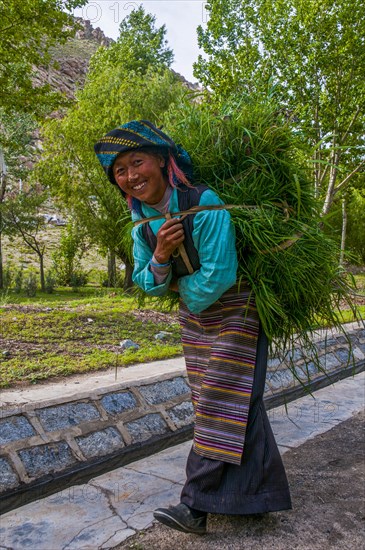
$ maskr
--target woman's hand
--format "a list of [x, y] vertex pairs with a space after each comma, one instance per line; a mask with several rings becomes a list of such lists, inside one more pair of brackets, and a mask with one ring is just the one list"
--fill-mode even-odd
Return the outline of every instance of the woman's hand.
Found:
[[169, 219], [161, 226], [157, 234], [157, 245], [154, 252], [154, 256], [157, 262], [162, 264], [168, 262], [170, 257], [173, 252], [183, 241], [185, 237], [182, 223], [177, 219]]

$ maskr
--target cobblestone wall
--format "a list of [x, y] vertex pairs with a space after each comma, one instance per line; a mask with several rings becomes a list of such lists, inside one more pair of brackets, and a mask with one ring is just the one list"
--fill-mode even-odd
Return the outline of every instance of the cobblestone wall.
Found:
[[[40, 482], [52, 481], [65, 472], [75, 472], [103, 459], [120, 456], [132, 449], [142, 449], [145, 456], [154, 451], [160, 440], [165, 440], [182, 430], [186, 435], [193, 422], [193, 411], [187, 379], [182, 375], [176, 376], [153, 383], [137, 380], [125, 387], [117, 383], [113, 391], [100, 389], [84, 399], [73, 398], [46, 406], [28, 406], [15, 410], [1, 409], [0, 426], [0, 474], [1, 494], [4, 496]], [[318, 335], [316, 346], [322, 368], [318, 370], [302, 349], [295, 349], [283, 359], [273, 358], [269, 360], [265, 397], [267, 409], [303, 394], [306, 390], [304, 386], [315, 389], [337, 379], [365, 369], [365, 329], [354, 324], [347, 327], [356, 364], [349, 364], [349, 341], [341, 334], [325, 331]], [[288, 369], [290, 358], [294, 365], [297, 380]]]

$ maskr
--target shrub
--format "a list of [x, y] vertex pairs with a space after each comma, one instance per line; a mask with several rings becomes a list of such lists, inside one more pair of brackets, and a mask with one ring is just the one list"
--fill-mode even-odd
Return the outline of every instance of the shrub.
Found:
[[14, 282], [15, 283], [14, 286], [15, 292], [18, 294], [22, 291], [23, 287], [24, 274], [23, 269], [24, 268], [19, 268], [16, 272]]
[[104, 272], [103, 272], [100, 278], [100, 283], [102, 287], [109, 288], [123, 288], [124, 282], [124, 272], [118, 273], [117, 272], [116, 277], [114, 283], [115, 284], [112, 284], [108, 277], [108, 275]]
[[27, 275], [24, 282], [24, 287], [26, 295], [26, 296], [30, 297], [34, 297], [36, 295], [37, 287], [37, 278], [36, 274], [32, 271], [30, 271]]
[[11, 286], [13, 279], [14, 275], [12, 266], [10, 264], [6, 264], [3, 269], [3, 290], [8, 290]]
[[54, 276], [52, 271], [48, 271], [46, 274], [45, 281], [45, 289], [46, 293], [51, 294], [52, 294], [56, 285], [56, 280]]
[[88, 276], [86, 272], [82, 271], [78, 271], [72, 273], [70, 281], [70, 286], [75, 290], [86, 285], [88, 278]]
[[[76, 225], [69, 223], [66, 228], [62, 230], [59, 246], [57, 251], [53, 253], [52, 257], [53, 261], [53, 269], [58, 285], [67, 286], [75, 287], [72, 281], [76, 281], [81, 273], [80, 264], [81, 259], [86, 249], [86, 238], [84, 232]], [[75, 286], [83, 286], [84, 283]]]

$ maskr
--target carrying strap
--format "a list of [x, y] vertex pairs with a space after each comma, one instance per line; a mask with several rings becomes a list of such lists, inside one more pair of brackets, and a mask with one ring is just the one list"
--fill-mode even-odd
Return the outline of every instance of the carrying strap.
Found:
[[[193, 206], [187, 210], [176, 212], [163, 214], [156, 216], [142, 219], [134, 222], [134, 226], [149, 224], [150, 221], [162, 219], [171, 219], [175, 217], [180, 217], [182, 222], [187, 216], [197, 214], [195, 213], [208, 210], [229, 210], [234, 208], [257, 209], [257, 206], [241, 205], [240, 206], [234, 205], [207, 205], [205, 206]], [[278, 245], [268, 250], [259, 251], [262, 254], [267, 254], [271, 252], [278, 252], [286, 249], [290, 247], [298, 241], [303, 236], [303, 232], [297, 233], [291, 238], [284, 241]], [[184, 263], [190, 275], [195, 271], [192, 266], [185, 248], [182, 242], [173, 254], [173, 258], [180, 256]], [[292, 208], [285, 207], [284, 210], [287, 219]], [[152, 234], [152, 238], [156, 238], [152, 232], [149, 225], [147, 225], [147, 231]]]
[[[176, 258], [180, 255], [187, 269], [189, 274], [190, 274], [194, 273], [194, 269], [191, 263], [183, 243], [181, 243], [173, 253], [172, 255], [175, 259]], [[172, 219], [172, 217], [171, 213], [167, 213], [165, 214], [166, 220], [171, 219]], [[182, 217], [185, 219], [186, 215]], [[181, 221], [183, 221], [182, 218]]]
[[[176, 217], [180, 217], [180, 221], [184, 221], [187, 216], [194, 215], [198, 212], [205, 211], [213, 211], [239, 209], [260, 209], [255, 205], [242, 205], [225, 204], [221, 205], [194, 205], [187, 209], [176, 212], [168, 212], [164, 214], [138, 220], [134, 222], [134, 226], [142, 225], [145, 237], [149, 236], [149, 242], [157, 242], [156, 237], [149, 226], [149, 222], [162, 219], [171, 219]], [[185, 247], [182, 242], [172, 255], [174, 259], [181, 259], [190, 275], [198, 268], [194, 269], [191, 263]], [[284, 241], [278, 245], [268, 250], [264, 250], [259, 253], [263, 254], [267, 254], [271, 252], [278, 252], [287, 249], [297, 242], [302, 236], [304, 232], [298, 232], [291, 238]], [[283, 203], [271, 203], [275, 206], [282, 207], [286, 220], [288, 221], [290, 214], [295, 210], [284, 201]], [[190, 253], [193, 253], [195, 259], [195, 247], [189, 243]], [[191, 237], [191, 233], [187, 234]]]
[[[198, 212], [205, 211], [217, 211], [221, 210], [244, 209], [258, 209], [263, 208], [256, 205], [245, 205], [225, 204], [220, 205], [197, 205], [193, 206], [188, 209], [176, 212], [168, 212], [168, 213], [141, 219], [135, 221], [134, 226], [142, 225], [150, 222], [151, 221], [163, 219], [169, 219], [182, 216], [194, 215]], [[294, 212], [294, 209], [288, 205], [286, 201], [279, 203], [273, 202], [272, 205], [282, 208], [285, 216], [285, 220], [289, 219], [291, 213]]]
[[256, 206], [240, 205], [226, 205], [211, 205], [193, 206], [187, 210], [175, 212], [170, 212], [163, 214], [151, 217], [139, 219], [134, 222], [134, 226], [142, 225], [148, 223], [152, 221], [163, 219], [169, 219], [177, 217], [182, 217], [184, 218], [189, 215], [193, 215], [199, 212], [204, 211], [211, 211], [228, 210], [236, 208], [255, 209], [259, 208]]

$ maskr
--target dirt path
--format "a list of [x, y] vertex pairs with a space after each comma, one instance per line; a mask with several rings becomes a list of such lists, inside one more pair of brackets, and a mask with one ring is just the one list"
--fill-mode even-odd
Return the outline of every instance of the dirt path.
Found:
[[364, 422], [365, 414], [362, 412], [325, 433], [286, 453], [283, 457], [292, 493], [293, 510], [265, 515], [261, 517], [209, 516], [208, 523], [208, 534], [203, 537], [182, 534], [157, 524], [145, 532], [140, 533], [119, 546], [117, 550], [183, 550], [199, 548], [201, 550], [311, 550], [316, 549], [357, 550], [363, 547], [365, 536], [364, 526], [365, 514]]

